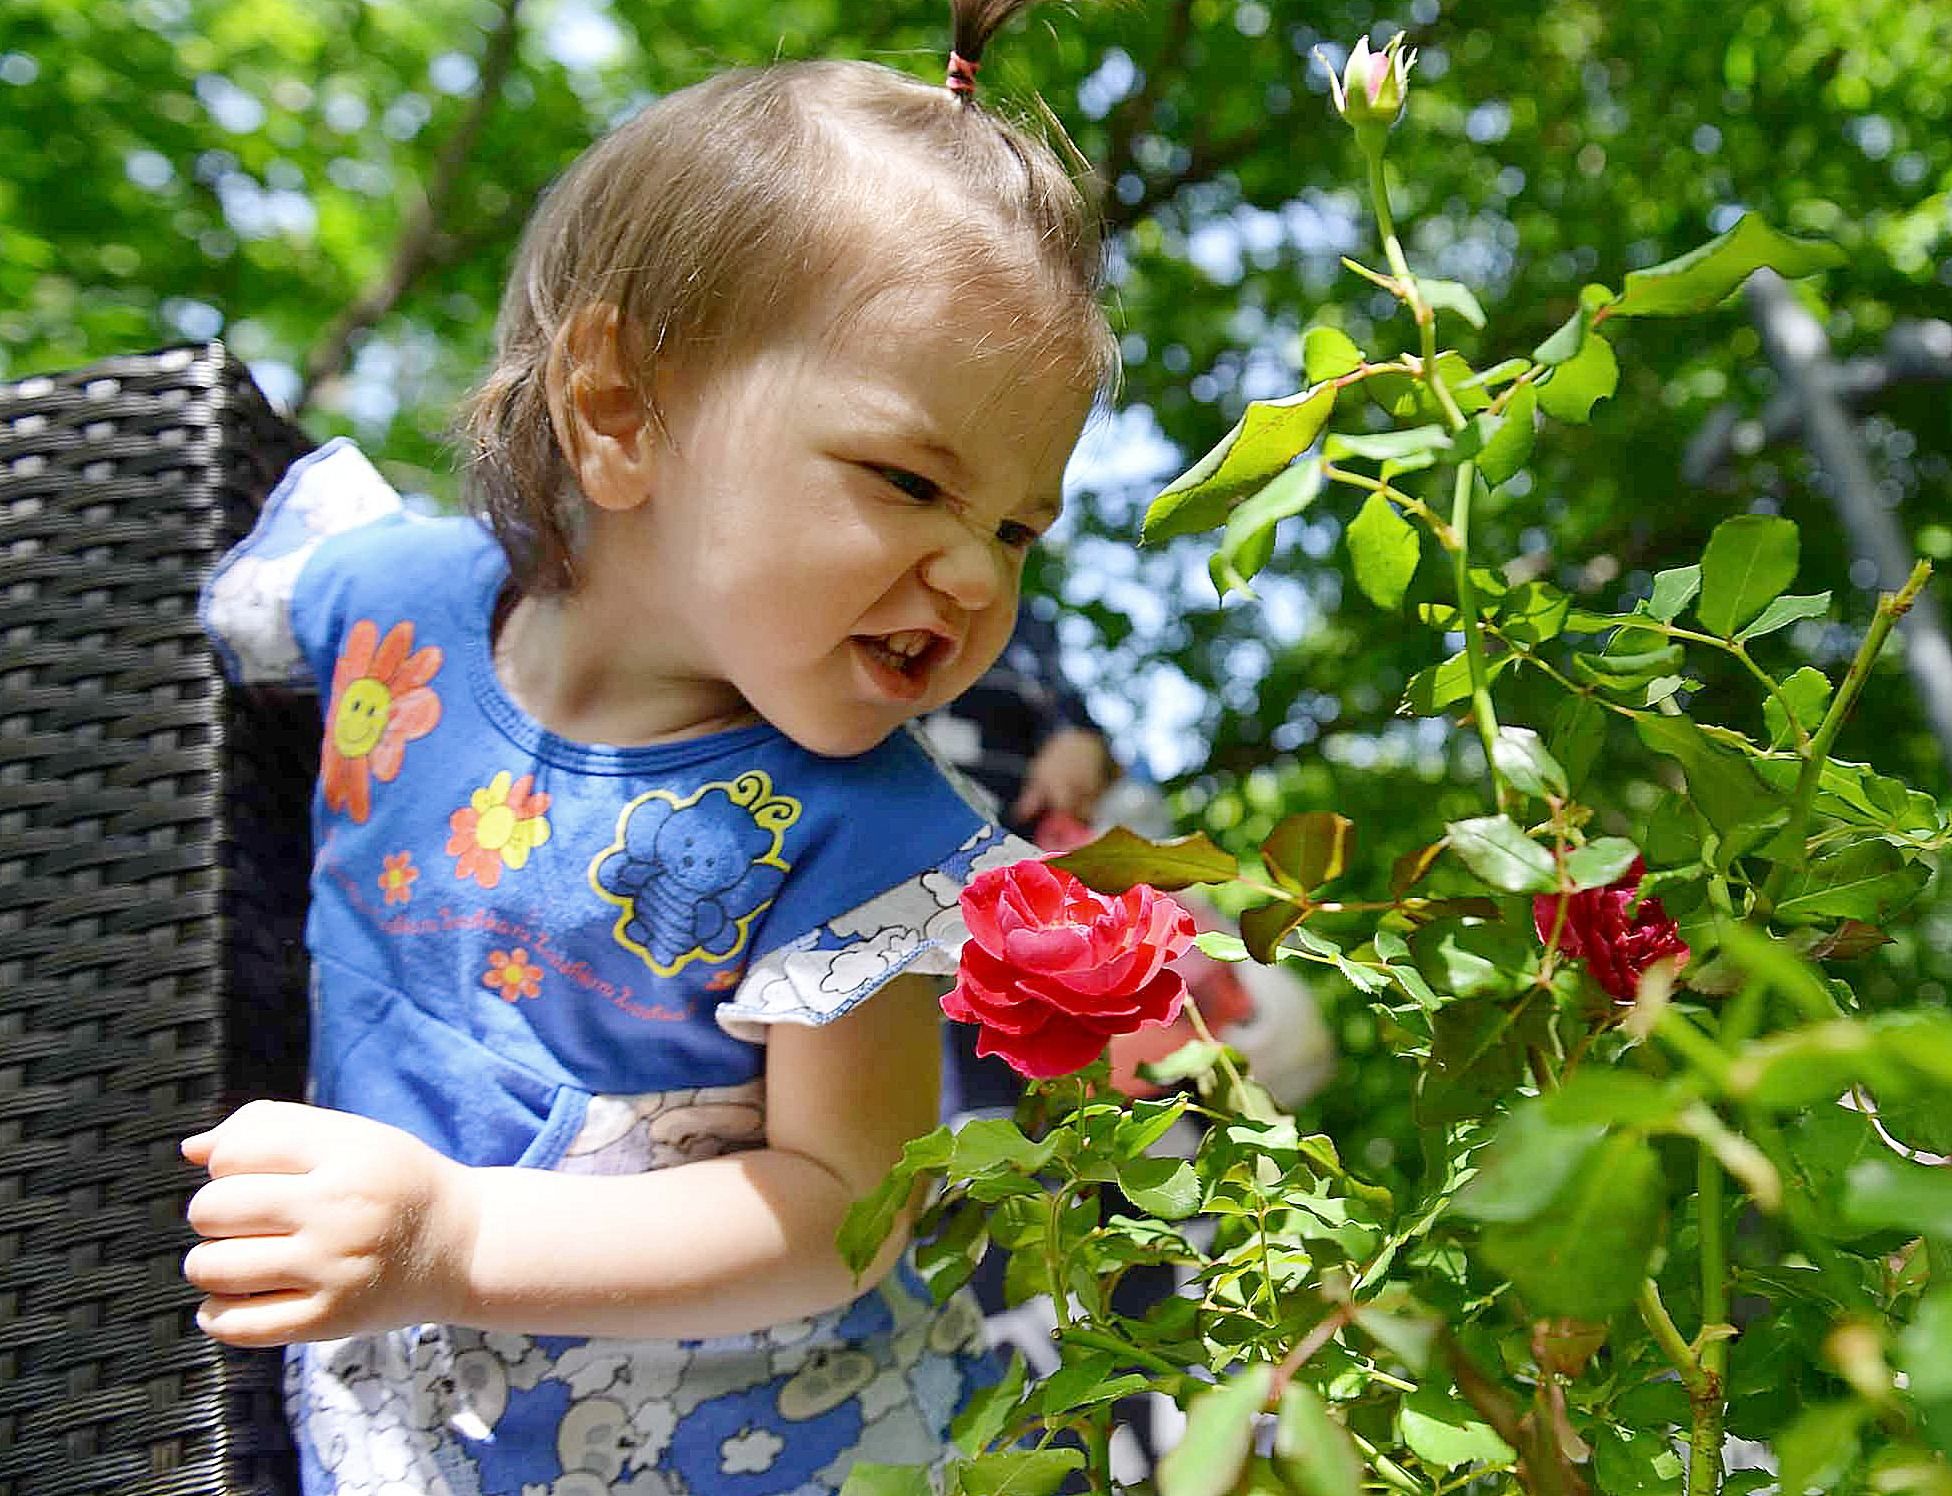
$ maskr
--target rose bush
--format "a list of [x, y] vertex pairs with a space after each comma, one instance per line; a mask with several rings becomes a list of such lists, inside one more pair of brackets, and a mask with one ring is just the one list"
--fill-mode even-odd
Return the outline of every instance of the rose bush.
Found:
[[949, 1018], [978, 1025], [977, 1054], [998, 1056], [1027, 1078], [1046, 1079], [1070, 1073], [1098, 1059], [1112, 1037], [1175, 1019], [1187, 997], [1185, 979], [1167, 965], [1190, 949], [1195, 934], [1192, 916], [1175, 901], [1142, 884], [1114, 897], [1096, 893], [1070, 873], [1034, 858], [979, 874], [963, 891], [960, 902], [970, 937], [964, 948], [957, 983], [941, 1002]]

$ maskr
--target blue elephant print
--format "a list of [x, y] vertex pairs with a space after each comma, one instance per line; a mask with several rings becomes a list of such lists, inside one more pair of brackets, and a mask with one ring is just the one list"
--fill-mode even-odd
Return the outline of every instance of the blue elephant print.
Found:
[[799, 802], [774, 792], [767, 774], [752, 770], [731, 781], [708, 783], [683, 799], [666, 790], [651, 791], [626, 805], [619, 819], [616, 840], [593, 861], [589, 878], [598, 895], [620, 907], [614, 938], [640, 956], [659, 976], [672, 976], [690, 962], [724, 963], [744, 949], [751, 924], [774, 898], [790, 866], [780, 856], [784, 830], [799, 818]]

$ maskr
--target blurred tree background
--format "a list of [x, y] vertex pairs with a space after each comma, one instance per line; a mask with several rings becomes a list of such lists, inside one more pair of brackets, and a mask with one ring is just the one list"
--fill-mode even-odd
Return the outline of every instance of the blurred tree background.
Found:
[[[1217, 601], [1200, 542], [1141, 554], [1131, 545], [1150, 493], [1227, 431], [1245, 402], [1298, 388], [1302, 330], [1330, 322], [1382, 356], [1415, 343], [1394, 302], [1339, 266], [1341, 254], [1366, 255], [1354, 146], [1326, 109], [1326, 75], [1310, 54], [1406, 28], [1421, 51], [1411, 110], [1391, 151], [1416, 268], [1470, 284], [1511, 346], [1463, 346], [1479, 367], [1529, 348], [1565, 320], [1580, 288], [1689, 249], [1752, 208], [1783, 229], [1840, 241], [1851, 265], [1796, 288], [1849, 368], [1877, 501], [1922, 555], [1952, 559], [1952, 127], [1952, 11], [1894, 0], [1562, 1], [1548, 6], [1300, 0], [1156, 0], [1042, 9], [998, 42], [983, 81], [990, 100], [1043, 96], [1104, 180], [1127, 378], [1119, 410], [1092, 437], [1074, 514], [1037, 564], [1035, 586], [1063, 603], [1066, 644], [1116, 739], [1166, 781], [1182, 814], [1245, 848], [1290, 810], [1333, 809], [1392, 832], [1374, 859], [1439, 836], [1447, 816], [1473, 813], [1479, 761], [1470, 734], [1395, 710], [1410, 674], [1448, 652], [1436, 631], [1376, 611], [1349, 586], [1339, 540], [1347, 492], [1286, 525], [1256, 600]], [[935, 79], [946, 48], [945, 6], [768, 0], [8, 0], [0, 40], [0, 378], [170, 342], [223, 336], [317, 435], [352, 432], [401, 486], [452, 497], [444, 423], [487, 351], [499, 285], [526, 209], [554, 174], [619, 115], [725, 65], [813, 55], [869, 57]], [[1653, 570], [1694, 560], [1714, 523], [1746, 508], [1788, 513], [1806, 535], [1798, 592], [1836, 588], [1844, 622], [1802, 624], [1776, 646], [1832, 667], [1848, 656], [1874, 599], [1875, 571], [1854, 557], [1794, 423], [1770, 412], [1780, 384], [1740, 297], [1710, 317], [1623, 329], [1621, 389], [1588, 426], [1558, 433], [1480, 519], [1475, 549], [1605, 610], [1647, 594]], [[1839, 747], [1943, 795], [1946, 769], [1900, 661], [1890, 660]], [[1401, 1081], [1381, 1062], [1348, 1066], [1317, 1118], [1379, 1170], [1415, 1151]], [[1942, 998], [1952, 968], [1952, 923], [1939, 900], [1875, 958], [1858, 991]], [[1665, 787], [1624, 731], [1608, 740], [1595, 801], [1638, 818]], [[1354, 1002], [1336, 1021], [1355, 1056], [1389, 1042]], [[1520, 682], [1506, 720], [1529, 721]]]

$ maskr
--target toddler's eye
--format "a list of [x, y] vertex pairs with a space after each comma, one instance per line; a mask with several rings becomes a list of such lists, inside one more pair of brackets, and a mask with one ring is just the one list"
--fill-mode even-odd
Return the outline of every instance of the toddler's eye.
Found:
[[886, 481], [912, 499], [925, 503], [933, 502], [941, 497], [942, 491], [939, 485], [929, 478], [905, 469], [886, 467], [879, 470]]
[[1007, 547], [1014, 550], [1027, 550], [1041, 538], [1040, 532], [1032, 527], [1015, 521], [1007, 521], [999, 526], [996, 533], [999, 540]]

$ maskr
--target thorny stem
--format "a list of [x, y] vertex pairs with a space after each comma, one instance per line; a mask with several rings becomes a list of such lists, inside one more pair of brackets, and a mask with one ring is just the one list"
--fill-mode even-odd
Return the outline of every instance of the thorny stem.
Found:
[[1472, 494], [1475, 483], [1475, 464], [1466, 460], [1457, 469], [1451, 525], [1458, 544], [1452, 553], [1454, 582], [1458, 600], [1471, 685], [1472, 714], [1492, 778], [1500, 810], [1509, 809], [1510, 791], [1495, 761], [1498, 724], [1490, 694], [1480, 615], [1474, 586], [1469, 571], [1469, 542]]
[[1643, 1280], [1636, 1302], [1642, 1320], [1692, 1396], [1705, 1390], [1706, 1382], [1702, 1368], [1692, 1348], [1675, 1325], [1660, 1296], [1658, 1286], [1653, 1278]]
[[1123, 1360], [1169, 1376], [1177, 1377], [1184, 1374], [1184, 1369], [1162, 1357], [1102, 1331], [1083, 1327], [1074, 1326], [1062, 1332], [1064, 1341], [1086, 1348], [1106, 1351]]
[[1728, 1267], [1723, 1236], [1723, 1179], [1720, 1166], [1705, 1141], [1697, 1151], [1697, 1203], [1702, 1312], [1702, 1341], [1698, 1352], [1699, 1384], [1689, 1386], [1692, 1423], [1686, 1496], [1720, 1496], [1724, 1478], [1722, 1458], [1727, 1341], [1714, 1332], [1728, 1319]]
[[1931, 575], [1931, 563], [1920, 560], [1899, 592], [1883, 595], [1858, 650], [1823, 719], [1812, 736], [1792, 798], [1790, 817], [1783, 836], [1793, 854], [1775, 864], [1762, 891], [1758, 913], [1772, 911], [1794, 866], [1800, 863], [1813, 804], [1831, 747], [1868, 680], [1872, 668], [1895, 624], [1908, 612]]
[[[1469, 539], [1472, 497], [1476, 479], [1476, 464], [1467, 460], [1458, 465], [1450, 525], [1456, 542], [1451, 549], [1454, 579], [1465, 639], [1474, 720], [1485, 754], [1499, 809], [1510, 810], [1511, 792], [1497, 766], [1494, 752], [1499, 727], [1490, 694], [1483, 640], [1474, 584], [1469, 575]], [[1448, 429], [1455, 434], [1467, 423], [1439, 368], [1436, 343], [1434, 310], [1424, 301], [1398, 239], [1389, 200], [1382, 146], [1365, 149], [1370, 194], [1385, 254], [1398, 283], [1398, 291], [1417, 321], [1422, 352], [1421, 376], [1441, 410]]]

